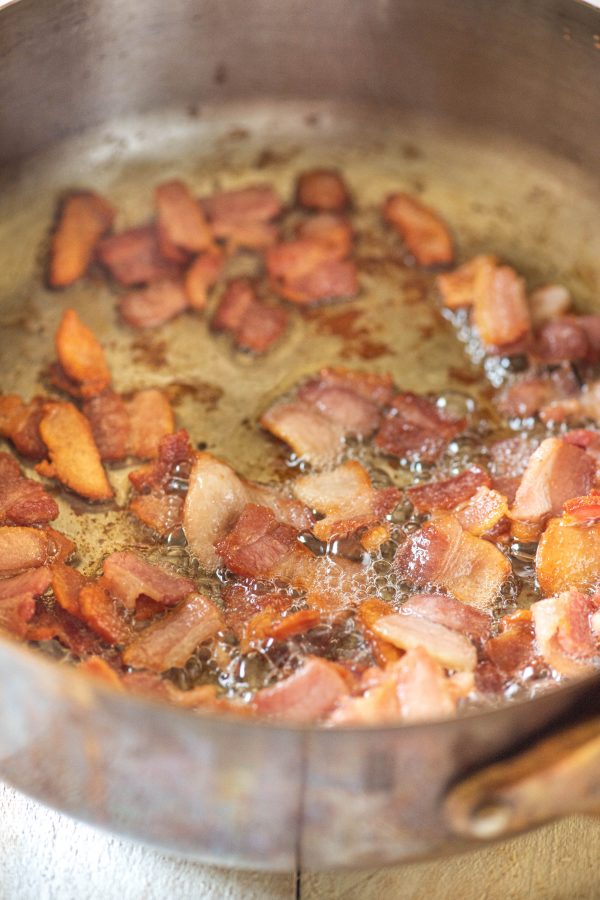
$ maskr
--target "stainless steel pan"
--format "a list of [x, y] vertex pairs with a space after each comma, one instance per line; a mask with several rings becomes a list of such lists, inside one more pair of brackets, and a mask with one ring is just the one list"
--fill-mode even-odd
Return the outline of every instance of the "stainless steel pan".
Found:
[[[3, 390], [31, 394], [40, 389], [39, 371], [52, 357], [52, 333], [64, 306], [76, 304], [106, 344], [118, 389], [174, 383], [180, 421], [199, 440], [255, 478], [273, 477], [281, 463], [278, 449], [255, 428], [256, 416], [269, 400], [307, 373], [332, 360], [390, 371], [406, 388], [465, 391], [463, 352], [435, 321], [423, 281], [378, 258], [368, 236], [381, 196], [398, 186], [421, 192], [455, 226], [462, 254], [491, 247], [535, 279], [565, 280], [583, 306], [597, 303], [600, 278], [598, 151], [600, 144], [600, 12], [574, 0], [378, 0], [373, 3], [215, 0], [20, 0], [0, 10], [0, 352]], [[452, 852], [594, 803], [600, 782], [596, 713], [600, 711], [600, 678], [595, 677], [525, 702], [436, 724], [329, 731], [190, 714], [115, 693], [30, 650], [2, 641], [0, 645], [0, 774], [22, 790], [76, 816], [160, 846], [222, 864], [280, 869], [387, 863]], [[110, 292], [94, 279], [59, 296], [45, 291], [40, 280], [44, 240], [59, 192], [88, 184], [106, 192], [120, 209], [120, 226], [149, 217], [151, 187], [173, 173], [186, 178], [198, 191], [265, 180], [289, 196], [296, 172], [317, 162], [341, 166], [361, 201], [365, 287], [356, 303], [295, 320], [289, 339], [265, 361], [250, 364], [210, 337], [202, 320], [181, 319], [154, 336], [136, 337], [116, 325]], [[80, 515], [82, 507], [62, 501], [59, 526], [77, 539], [82, 562], [143, 538], [111, 510]], [[486, 763], [509, 755], [560, 725], [560, 737], [509, 764], [471, 776]], [[111, 473], [123, 499], [127, 470]]]

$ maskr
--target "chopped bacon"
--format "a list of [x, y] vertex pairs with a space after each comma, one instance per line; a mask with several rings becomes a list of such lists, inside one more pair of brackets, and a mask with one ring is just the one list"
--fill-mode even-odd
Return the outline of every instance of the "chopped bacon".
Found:
[[477, 296], [473, 311], [473, 323], [483, 344], [489, 348], [510, 348], [529, 336], [531, 325], [525, 290], [524, 280], [518, 276], [514, 270], [507, 266], [500, 266], [488, 272]]
[[154, 672], [163, 672], [175, 667], [180, 667], [184, 665], [198, 645], [213, 637], [223, 626], [223, 620], [219, 611], [212, 601], [200, 594], [190, 594], [162, 618], [148, 626], [127, 645], [123, 653], [123, 660], [126, 665], [136, 668], [144, 668]]
[[79, 600], [80, 591], [87, 582], [87, 580], [78, 570], [60, 563], [52, 564], [51, 572], [52, 574], [52, 587], [55, 598], [58, 604], [68, 613], [79, 618], [81, 615], [81, 610]]
[[394, 386], [392, 376], [388, 373], [379, 373], [348, 369], [343, 367], [326, 367], [320, 370], [318, 378], [323, 383], [330, 387], [337, 387], [348, 391], [363, 399], [367, 400], [379, 408], [389, 405], [394, 395]]
[[553, 597], [535, 602], [531, 608], [535, 632], [536, 644], [542, 656], [549, 665], [561, 675], [577, 677], [592, 669], [591, 661], [596, 654], [596, 637], [591, 628], [590, 617], [597, 607], [592, 599], [576, 590], [567, 590]]
[[507, 616], [502, 620], [503, 630], [496, 636], [489, 639], [484, 645], [483, 652], [505, 679], [512, 679], [534, 664], [537, 656], [534, 640], [534, 632], [530, 612], [523, 616]]
[[539, 360], [545, 364], [555, 364], [565, 361], [577, 361], [584, 360], [590, 352], [589, 344], [584, 324], [575, 316], [563, 316], [551, 319], [540, 326], [535, 335], [535, 341], [532, 353]]
[[173, 434], [167, 435], [159, 442], [158, 458], [155, 463], [143, 467], [130, 473], [129, 478], [136, 490], [143, 493], [132, 498], [129, 505], [129, 510], [144, 523], [160, 534], [165, 535], [182, 523], [183, 505], [183, 495], [172, 488], [172, 482], [183, 477], [187, 478], [194, 456], [187, 432], [182, 429]]
[[387, 603], [377, 598], [370, 598], [359, 605], [357, 612], [357, 620], [371, 647], [375, 659], [379, 665], [384, 666], [399, 659], [402, 653], [394, 644], [381, 638], [373, 629], [373, 625], [382, 618], [394, 612], [393, 608]]
[[411, 722], [428, 721], [450, 716], [455, 713], [457, 703], [456, 680], [459, 675], [467, 675], [467, 672], [458, 673], [452, 678], [446, 677], [441, 665], [423, 648], [416, 647], [407, 652], [397, 664], [398, 674], [398, 693], [403, 721]]
[[404, 459], [419, 459], [423, 461], [434, 461], [442, 454], [451, 440], [465, 428], [466, 423], [464, 419], [458, 420], [449, 418], [440, 413], [433, 402], [426, 398], [410, 392], [395, 395], [392, 401], [392, 410], [387, 413], [375, 439], [376, 446], [384, 453]]
[[404, 650], [409, 650], [419, 647], [424, 648], [430, 656], [437, 660], [448, 669], [463, 671], [474, 671], [477, 659], [476, 651], [472, 642], [465, 636], [439, 623], [405, 613], [394, 613], [382, 617], [372, 624], [372, 628], [378, 636]]
[[564, 504], [564, 521], [574, 524], [581, 524], [594, 522], [600, 519], [600, 490], [594, 489], [588, 494], [567, 500]]
[[92, 331], [83, 324], [75, 310], [67, 309], [63, 315], [55, 336], [56, 350], [60, 367], [69, 382], [74, 382], [74, 395], [80, 397], [93, 397], [105, 390], [110, 383], [110, 374], [102, 347]]
[[43, 524], [57, 518], [59, 511], [57, 503], [44, 489], [41, 484], [24, 476], [18, 463], [6, 453], [0, 453], [0, 524], [24, 525]]
[[202, 204], [207, 215], [214, 235], [218, 238], [224, 240], [234, 248], [241, 247], [252, 249], [261, 249], [273, 243], [276, 237], [276, 228], [270, 223], [281, 211], [282, 207], [280, 198], [271, 186], [256, 186], [218, 193], [203, 199]]
[[212, 235], [200, 204], [181, 181], [175, 180], [158, 185], [155, 190], [155, 198], [157, 214], [157, 225], [159, 236], [177, 248], [191, 254], [199, 253], [212, 247]]
[[445, 223], [434, 211], [406, 193], [396, 193], [388, 197], [385, 203], [383, 212], [384, 220], [399, 233], [406, 246], [418, 265], [424, 267], [440, 267], [453, 265], [454, 253], [452, 239]]
[[508, 513], [508, 503], [506, 497], [497, 491], [481, 485], [469, 500], [455, 511], [462, 528], [477, 536], [483, 536], [495, 529]]
[[152, 459], [157, 457], [161, 440], [167, 435], [173, 432], [175, 423], [173, 413], [167, 397], [161, 390], [153, 389], [146, 389], [135, 393], [126, 403], [126, 407], [129, 417], [130, 426], [129, 451], [131, 455], [141, 459]]
[[150, 563], [132, 552], [113, 552], [104, 560], [103, 567], [104, 584], [111, 595], [121, 601], [127, 609], [133, 610], [141, 594], [164, 606], [173, 606], [194, 590], [194, 583], [189, 579], [156, 565]]
[[119, 309], [121, 316], [126, 323], [132, 327], [142, 329], [159, 327], [185, 311], [188, 306], [188, 300], [183, 286], [180, 282], [169, 279], [163, 279], [154, 282], [146, 287], [124, 295], [119, 300]]
[[277, 521], [272, 511], [265, 507], [249, 503], [244, 508], [233, 528], [224, 538], [215, 543], [215, 549], [226, 565], [232, 572], [243, 577], [268, 577], [287, 556], [297, 541], [298, 533], [292, 526]]
[[350, 195], [343, 178], [338, 171], [329, 169], [317, 169], [301, 173], [298, 179], [296, 191], [297, 204], [306, 208], [323, 212], [340, 212], [350, 205]]
[[565, 501], [587, 493], [592, 486], [596, 467], [594, 460], [586, 451], [560, 438], [546, 438], [534, 452], [530, 459], [519, 486], [511, 512], [511, 518], [532, 522], [541, 522], [546, 516], [561, 514]]
[[0, 528], [0, 573], [11, 572], [17, 572], [24, 569], [33, 568], [45, 565], [48, 559], [49, 554], [48, 537], [45, 531], [31, 527], [4, 526]]
[[74, 553], [76, 546], [74, 542], [63, 534], [48, 526], [44, 530], [48, 539], [48, 552], [49, 560], [53, 563], [60, 563], [64, 562]]
[[221, 598], [223, 605], [223, 614], [227, 625], [238, 639], [246, 638], [246, 644], [249, 644], [247, 630], [247, 625], [259, 614], [266, 611], [281, 613], [289, 609], [292, 601], [289, 592], [283, 590], [275, 591], [273, 589], [265, 591], [259, 591], [254, 583], [245, 583], [237, 582], [225, 585], [221, 594]]
[[275, 436], [289, 445], [298, 457], [312, 464], [321, 466], [334, 462], [342, 450], [344, 438], [344, 430], [339, 424], [332, 421], [320, 412], [312, 405], [304, 401], [297, 400], [289, 402], [279, 402], [272, 406], [261, 416], [260, 424]]
[[116, 235], [105, 238], [100, 241], [97, 248], [98, 259], [116, 282], [125, 287], [147, 284], [173, 275], [176, 267], [161, 256], [156, 229], [151, 225], [131, 229]]
[[350, 223], [343, 217], [325, 212], [305, 220], [297, 227], [296, 236], [301, 240], [315, 241], [326, 246], [332, 257], [343, 259], [351, 255], [354, 234]]
[[35, 397], [27, 404], [19, 397], [15, 395], [0, 396], [0, 436], [7, 438], [12, 442], [16, 450], [23, 456], [34, 459], [42, 459], [46, 454], [46, 448], [39, 434], [39, 423], [44, 413], [48, 400], [43, 397]]
[[50, 462], [44, 461], [35, 468], [43, 476], [56, 478], [73, 491], [91, 500], [104, 500], [112, 498], [113, 491], [106, 477], [88, 420], [71, 403], [57, 403], [50, 406], [40, 423], [40, 434], [48, 449]]
[[584, 385], [578, 393], [573, 392], [565, 398], [555, 399], [541, 410], [540, 417], [544, 422], [561, 422], [565, 420], [588, 418], [600, 423], [600, 381], [593, 381]]
[[35, 612], [35, 599], [46, 591], [50, 584], [50, 573], [48, 568], [40, 567], [9, 578], [0, 578], [0, 629], [20, 638], [24, 638], [27, 632], [27, 627]]
[[489, 613], [485, 612], [449, 596], [440, 594], [416, 594], [409, 597], [402, 607], [403, 612], [422, 617], [427, 620], [444, 626], [450, 629], [466, 635], [474, 640], [483, 640], [490, 635], [492, 620]]
[[100, 581], [84, 584], [79, 593], [79, 616], [91, 630], [109, 643], [119, 645], [126, 643], [131, 633], [131, 626], [120, 607], [111, 597], [101, 579]]
[[107, 663], [105, 659], [97, 655], [92, 655], [79, 663], [77, 667], [78, 671], [91, 676], [105, 683], [118, 690], [123, 690], [123, 686], [119, 675], [112, 666]]
[[82, 622], [57, 605], [51, 610], [44, 608], [38, 609], [29, 623], [25, 637], [31, 641], [47, 641], [53, 639], [57, 640], [74, 654], [79, 657], [89, 654], [99, 654], [102, 650], [102, 640]]
[[266, 255], [266, 266], [273, 290], [286, 300], [302, 306], [310, 305], [324, 300], [345, 299], [357, 295], [359, 287], [356, 265], [352, 260], [338, 258], [336, 248], [314, 239], [305, 239], [277, 243], [268, 249]]
[[182, 524], [184, 501], [183, 496], [173, 493], [167, 493], [158, 489], [156, 493], [134, 496], [129, 503], [129, 510], [138, 520], [161, 536], [166, 536]]
[[550, 520], [539, 542], [536, 557], [536, 576], [542, 591], [547, 595], [558, 594], [571, 588], [584, 591], [596, 585], [600, 579], [600, 521], [589, 524], [572, 524], [563, 517]]
[[522, 434], [515, 437], [494, 442], [490, 447], [491, 467], [493, 478], [493, 487], [500, 493], [507, 497], [509, 503], [513, 501], [523, 473], [535, 448], [535, 443], [526, 435]]
[[569, 312], [572, 304], [571, 296], [567, 288], [559, 284], [549, 284], [536, 288], [529, 296], [529, 305], [533, 326], [536, 328], [546, 322]]
[[436, 282], [444, 304], [447, 308], [455, 310], [464, 307], [470, 307], [476, 304], [482, 292], [485, 292], [489, 274], [497, 267], [498, 261], [495, 256], [487, 255], [479, 255], [466, 262], [453, 271], [438, 276]]
[[99, 195], [90, 191], [83, 191], [69, 195], [62, 204], [51, 243], [48, 274], [48, 283], [50, 287], [59, 288], [71, 285], [86, 273], [92, 260], [97, 242], [111, 228], [114, 217], [114, 210], [107, 201]]
[[369, 553], [375, 553], [390, 539], [391, 533], [391, 529], [389, 523], [372, 526], [360, 536], [360, 545]]
[[379, 426], [381, 419], [381, 413], [377, 406], [369, 400], [361, 396], [352, 390], [336, 384], [331, 384], [324, 380], [319, 378], [310, 380], [301, 386], [298, 392], [298, 399], [311, 404], [321, 413], [331, 421], [341, 425], [347, 435], [353, 435], [363, 438], [370, 436]]
[[408, 488], [406, 493], [416, 512], [422, 514], [443, 510], [451, 510], [472, 497], [480, 487], [491, 487], [491, 479], [488, 473], [481, 467], [475, 465], [453, 477], [419, 485]]
[[348, 461], [331, 471], [299, 477], [293, 484], [293, 492], [306, 506], [326, 516], [313, 526], [313, 533], [321, 540], [329, 540], [347, 535], [361, 528], [375, 524], [391, 512], [401, 499], [401, 491], [392, 487], [378, 490], [373, 488], [369, 475], [365, 468], [356, 461]]
[[416, 532], [397, 550], [394, 562], [395, 569], [402, 578], [420, 587], [436, 585], [445, 589], [459, 600], [481, 608], [486, 608], [492, 605], [505, 581], [511, 573], [510, 563], [496, 546], [463, 530], [455, 516], [451, 514], [444, 514], [435, 517]]
[[519, 377], [496, 397], [494, 401], [495, 405], [502, 414], [508, 417], [528, 418], [542, 412], [547, 405], [575, 396], [579, 391], [579, 385], [571, 367], [563, 367], [539, 374], [529, 373]]
[[273, 512], [278, 520], [291, 526], [300, 532], [310, 530], [315, 519], [306, 506], [297, 500], [288, 497], [271, 487], [243, 480], [246, 489], [248, 502], [267, 507]]
[[230, 332], [236, 345], [241, 349], [249, 350], [256, 353], [262, 353], [269, 349], [281, 336], [287, 325], [289, 316], [285, 310], [267, 305], [259, 300], [253, 287], [246, 279], [235, 279], [229, 282], [213, 318], [212, 323], [213, 330]]
[[208, 290], [216, 283], [223, 269], [224, 263], [224, 254], [219, 250], [212, 250], [204, 253], [195, 259], [185, 273], [184, 282], [184, 287], [189, 306], [195, 310], [201, 310], [206, 307]]
[[130, 419], [126, 404], [122, 397], [111, 389], [85, 402], [83, 412], [90, 424], [94, 440], [103, 461], [119, 461], [125, 459], [129, 452], [130, 436]]
[[313, 609], [303, 609], [295, 612], [282, 615], [276, 611], [270, 609], [267, 614], [270, 621], [263, 626], [262, 640], [271, 639], [285, 641], [299, 634], [305, 633], [316, 627], [321, 622], [321, 614], [319, 610]]
[[303, 665], [290, 676], [271, 687], [257, 691], [251, 704], [255, 712], [262, 716], [276, 717], [298, 722], [308, 722], [320, 719], [332, 710], [337, 703], [349, 693], [346, 683], [336, 666], [332, 663], [316, 657], [307, 657]]

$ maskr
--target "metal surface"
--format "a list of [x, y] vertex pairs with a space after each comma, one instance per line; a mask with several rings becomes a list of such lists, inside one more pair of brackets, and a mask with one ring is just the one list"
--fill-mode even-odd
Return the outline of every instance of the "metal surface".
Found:
[[[117, 389], [175, 383], [179, 422], [251, 478], [274, 479], [281, 470], [281, 453], [254, 425], [268, 401], [307, 373], [332, 360], [392, 372], [402, 387], [437, 390], [461, 386], [449, 370], [464, 367], [463, 353], [448, 329], [440, 328], [421, 280], [371, 256], [379, 235], [376, 205], [394, 187], [420, 191], [455, 226], [462, 255], [493, 248], [536, 281], [559, 278], [573, 290], [581, 306], [592, 306], [600, 288], [599, 188], [594, 167], [599, 142], [600, 14], [575, 1], [428, 2], [327, 3], [150, 2], [120, 4], [113, 0], [22, 0], [0, 12], [0, 344], [3, 389], [30, 395], [40, 389], [39, 370], [53, 357], [52, 334], [65, 305], [76, 305], [107, 347]], [[578, 703], [596, 705], [597, 679], [481, 715], [431, 725], [337, 732], [297, 729], [191, 715], [112, 693], [22, 648], [0, 645], [0, 772], [15, 785], [72, 814], [180, 852], [232, 865], [277, 868], [378, 864], [468, 847], [441, 815], [441, 801], [448, 785], [468, 770], [511, 749]], [[359, 224], [368, 233], [358, 252], [367, 261], [360, 300], [314, 317], [295, 316], [290, 336], [267, 360], [252, 364], [209, 336], [202, 319], [183, 318], [142, 339], [117, 326], [110, 291], [98, 279], [56, 295], [41, 287], [41, 257], [58, 193], [74, 185], [90, 185], [106, 192], [119, 208], [119, 228], [150, 216], [152, 186], [173, 174], [187, 179], [197, 193], [265, 179], [289, 196], [296, 173], [316, 162], [341, 166], [364, 208]], [[146, 540], [113, 511], [82, 515], [80, 505], [62, 502], [58, 526], [77, 539], [84, 567], [116, 547]], [[110, 473], [123, 499], [127, 469]]]

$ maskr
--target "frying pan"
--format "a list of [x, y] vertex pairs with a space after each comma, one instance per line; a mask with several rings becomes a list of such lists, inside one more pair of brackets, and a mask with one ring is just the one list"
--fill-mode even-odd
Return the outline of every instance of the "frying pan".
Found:
[[[376, 253], [376, 208], [388, 190], [419, 191], [456, 229], [461, 256], [492, 249], [525, 273], [532, 283], [558, 279], [570, 287], [582, 307], [594, 307], [600, 281], [598, 150], [600, 143], [600, 12], [574, 0], [375, 0], [371, 3], [241, 0], [18, 0], [0, 10], [0, 348], [3, 389], [29, 396], [40, 390], [40, 372], [52, 357], [52, 334], [65, 306], [75, 305], [106, 346], [118, 390], [170, 385], [179, 420], [191, 434], [248, 476], [262, 481], [282, 474], [281, 450], [255, 426], [261, 409], [300, 378], [328, 362], [389, 371], [405, 389], [465, 392], [465, 354], [436, 315], [425, 280]], [[599, 713], [600, 679], [596, 676], [529, 699], [431, 724], [329, 730], [188, 713], [116, 692], [74, 672], [68, 663], [2, 640], [0, 644], [0, 775], [25, 792], [79, 818], [150, 843], [221, 865], [275, 869], [375, 865], [453, 852], [530, 827], [553, 816], [593, 807], [600, 784]], [[172, 176], [184, 177], [198, 194], [265, 180], [289, 197], [297, 172], [318, 164], [341, 167], [361, 204], [363, 294], [353, 303], [295, 319], [289, 337], [262, 362], [236, 356], [197, 319], [181, 318], [158, 332], [135, 336], [117, 324], [111, 292], [95, 277], [63, 294], [49, 293], [42, 284], [44, 244], [57, 199], [64, 189], [86, 185], [104, 191], [120, 210], [119, 228], [149, 218], [152, 186]], [[82, 566], [117, 548], [146, 541], [112, 509], [92, 510], [62, 497], [58, 527], [77, 540]], [[125, 496], [127, 469], [111, 472], [119, 503]], [[402, 474], [382, 464], [382, 476], [401, 484]], [[180, 547], [168, 548], [175, 565], [187, 565]]]

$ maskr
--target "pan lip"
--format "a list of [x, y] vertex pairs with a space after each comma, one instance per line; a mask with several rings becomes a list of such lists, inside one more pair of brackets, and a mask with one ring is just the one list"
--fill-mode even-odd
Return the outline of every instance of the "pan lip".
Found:
[[[60, 688], [59, 695], [75, 700], [83, 696], [88, 707], [98, 699], [106, 700], [124, 708], [145, 709], [151, 714], [177, 718], [191, 729], [207, 724], [212, 728], [240, 728], [250, 731], [270, 731], [291, 736], [322, 737], [331, 735], [334, 741], [336, 734], [353, 735], [392, 735], [452, 728], [460, 730], [468, 724], [492, 721], [524, 707], [534, 708], [553, 698], [557, 700], [579, 692], [595, 683], [600, 685], [600, 670], [577, 679], [572, 679], [548, 691], [529, 698], [520, 698], [483, 709], [474, 709], [451, 717], [413, 722], [344, 724], [329, 726], [322, 723], [307, 723], [246, 716], [232, 711], [216, 712], [200, 708], [186, 709], [152, 697], [119, 690], [86, 672], [78, 672], [76, 666], [58, 663], [31, 647], [0, 636], [0, 656], [7, 654], [17, 657], [29, 667], [42, 671], [50, 667]], [[556, 715], [566, 711], [557, 709]]]

